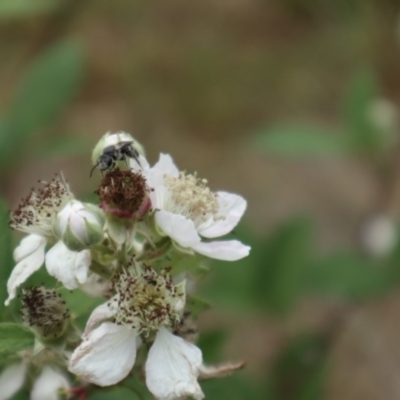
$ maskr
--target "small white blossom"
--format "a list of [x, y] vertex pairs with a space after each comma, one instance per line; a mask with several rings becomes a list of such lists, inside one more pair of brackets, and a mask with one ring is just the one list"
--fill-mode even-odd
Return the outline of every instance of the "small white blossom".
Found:
[[[157, 332], [156, 339], [150, 350], [146, 366], [146, 384], [156, 398], [170, 400], [192, 395], [197, 400], [204, 397], [197, 380], [202, 361], [201, 351], [194, 345], [172, 334], [168, 329], [178, 323], [185, 304], [184, 281], [178, 285], [173, 285], [171, 279], [166, 273], [158, 275], [149, 267], [145, 267], [138, 275], [128, 272], [122, 273], [115, 285], [117, 293], [110, 301], [96, 308], [89, 319], [83, 337], [83, 342], [72, 354], [69, 365], [69, 371], [98, 386], [108, 386], [118, 383], [128, 375], [135, 362], [137, 350], [141, 343], [140, 334], [147, 335], [153, 331]], [[115, 322], [102, 322], [112, 317]]]
[[[184, 249], [202, 254], [211, 258], [230, 261], [234, 261], [249, 255], [250, 247], [236, 240], [231, 240], [204, 242], [201, 237], [210, 239], [222, 236], [231, 232], [240, 220], [246, 209], [247, 203], [244, 198], [236, 194], [221, 191], [214, 193], [207, 187], [207, 181], [199, 179], [196, 175], [187, 174], [179, 171], [169, 155], [161, 154], [158, 162], [151, 168], [144, 161], [142, 172], [153, 191], [150, 192], [152, 206], [155, 211], [155, 219], [158, 229], [162, 235], [168, 236], [179, 246]], [[136, 167], [132, 163], [132, 168]]]
[[62, 240], [65, 245], [71, 250], [76, 251], [81, 251], [100, 242], [104, 238], [103, 229], [105, 218], [101, 209], [91, 204], [85, 204], [72, 198], [57, 215], [54, 226], [54, 231], [58, 238]]
[[[57, 177], [48, 183], [43, 182], [45, 186], [37, 191], [32, 190], [28, 197], [22, 201], [18, 208], [11, 214], [10, 227], [29, 234], [23, 239], [13, 253], [16, 264], [8, 280], [7, 287], [9, 296], [5, 303], [7, 306], [16, 295], [17, 288], [45, 263], [49, 274], [57, 278], [69, 289], [73, 289], [86, 280], [87, 274], [91, 261], [90, 250], [85, 250], [78, 252], [69, 250], [62, 241], [58, 241], [53, 231], [53, 221], [56, 216], [73, 197], [65, 181]], [[48, 243], [52, 244], [57, 242], [46, 254], [45, 249]]]

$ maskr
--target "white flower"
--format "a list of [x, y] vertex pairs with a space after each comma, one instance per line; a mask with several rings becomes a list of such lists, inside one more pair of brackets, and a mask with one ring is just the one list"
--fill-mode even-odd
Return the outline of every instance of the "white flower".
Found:
[[[177, 324], [185, 303], [184, 283], [174, 286], [169, 276], [156, 274], [149, 266], [135, 276], [130, 273], [123, 273], [116, 285], [117, 294], [107, 303], [96, 308], [88, 321], [81, 345], [72, 354], [69, 365], [69, 371], [92, 383], [102, 386], [108, 386], [118, 383], [128, 375], [134, 365], [138, 348], [141, 344], [140, 333], [149, 334], [152, 330], [157, 332], [155, 340], [150, 350], [146, 364], [146, 382], [149, 389], [156, 398], [162, 400], [171, 400], [191, 396], [198, 400], [204, 397], [197, 380], [202, 361], [201, 351], [194, 345], [172, 334], [167, 327]], [[112, 317], [115, 322], [102, 322]]]
[[[41, 374], [36, 378], [31, 391], [30, 400], [58, 400], [62, 397], [59, 396], [59, 391], [63, 389], [68, 392], [70, 388], [68, 381], [64, 375], [49, 366], [45, 366], [42, 370]], [[0, 376], [0, 400], [8, 400], [21, 389], [24, 383], [27, 369], [26, 363], [18, 363], [5, 368]]]
[[[204, 255], [213, 258], [223, 260], [234, 261], [249, 255], [250, 247], [236, 240], [203, 242], [201, 237], [210, 239], [229, 234], [238, 223], [246, 209], [247, 203], [245, 199], [238, 195], [221, 191], [214, 193], [208, 188], [206, 180], [200, 180], [197, 176], [180, 172], [169, 155], [161, 154], [158, 162], [151, 169], [147, 163], [141, 161], [143, 174], [146, 178], [149, 186], [154, 190], [150, 192], [152, 207], [155, 211], [155, 219], [158, 229], [162, 235], [168, 236], [181, 247]], [[134, 163], [130, 167], [135, 168]]]
[[[11, 214], [10, 227], [28, 234], [14, 251], [14, 259], [16, 264], [8, 280], [7, 287], [9, 296], [5, 303], [7, 306], [16, 295], [17, 289], [31, 275], [40, 268], [44, 261], [49, 274], [61, 281], [65, 287], [71, 290], [77, 287], [86, 280], [89, 267], [91, 263], [91, 257], [89, 249], [78, 252], [69, 250], [62, 241], [58, 241], [53, 232], [53, 220], [72, 197], [66, 182], [57, 177], [36, 192], [32, 190], [28, 197], [22, 201], [18, 208]], [[45, 254], [46, 244], [57, 243]]]
[[58, 238], [62, 240], [69, 249], [75, 251], [81, 251], [100, 242], [104, 238], [103, 228], [105, 217], [101, 209], [91, 204], [85, 204], [72, 198], [57, 215], [54, 226], [54, 231]]

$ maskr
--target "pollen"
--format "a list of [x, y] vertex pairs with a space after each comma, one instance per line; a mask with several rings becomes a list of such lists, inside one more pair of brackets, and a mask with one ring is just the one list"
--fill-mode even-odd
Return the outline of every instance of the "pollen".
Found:
[[146, 179], [139, 173], [135, 173], [130, 170], [121, 170], [117, 168], [107, 173], [103, 178], [99, 187], [95, 192], [100, 198], [100, 203], [102, 207], [106, 212], [110, 212], [118, 217], [125, 218], [131, 218], [137, 215], [142, 216], [151, 206], [148, 194], [149, 190], [146, 184]]
[[217, 198], [217, 194], [213, 193], [207, 186], [208, 180], [198, 178], [196, 174], [187, 174], [181, 171], [178, 177], [166, 176], [164, 178], [164, 182], [169, 190], [170, 198], [168, 203], [173, 205], [171, 211], [184, 216], [192, 220], [196, 223], [201, 223], [208, 219], [210, 215], [211, 215], [215, 221], [224, 217], [218, 215], [219, 210], [219, 206]]
[[68, 311], [62, 298], [55, 290], [51, 290], [43, 287], [34, 287], [24, 290], [21, 299], [23, 305], [21, 311], [23, 322], [41, 334], [44, 338], [55, 338], [59, 337], [63, 334], [70, 316]]
[[28, 233], [34, 233], [46, 236], [51, 234], [51, 227], [52, 219], [73, 196], [70, 191], [67, 184], [62, 177], [57, 176], [49, 182], [39, 181], [44, 186], [37, 190], [32, 188], [28, 196], [22, 200], [16, 209], [11, 213], [10, 218], [9, 225], [12, 229], [16, 229]]
[[159, 275], [149, 266], [144, 266], [142, 272], [138, 275], [125, 271], [116, 278], [115, 285], [115, 289], [118, 294], [114, 299], [109, 301], [109, 308], [117, 310], [115, 321], [116, 324], [127, 325], [147, 335], [152, 331], [157, 330], [161, 325], [175, 327], [180, 322], [180, 313], [185, 302], [185, 295], [183, 286], [176, 286], [172, 283], [172, 279], [165, 268]]

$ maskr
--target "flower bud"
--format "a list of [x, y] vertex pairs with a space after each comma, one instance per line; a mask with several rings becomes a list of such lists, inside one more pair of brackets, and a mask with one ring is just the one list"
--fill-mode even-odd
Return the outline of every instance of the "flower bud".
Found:
[[104, 154], [105, 149], [107, 154], [111, 155], [117, 161], [129, 158], [128, 154], [121, 153], [121, 143], [131, 143], [132, 147], [134, 148], [138, 155], [144, 156], [144, 150], [141, 144], [136, 141], [129, 133], [123, 132], [122, 131], [115, 133], [107, 132], [100, 140], [95, 147], [92, 153], [92, 161], [93, 165], [98, 165], [100, 157]]
[[75, 251], [80, 251], [99, 243], [103, 238], [103, 229], [105, 218], [102, 210], [95, 206], [94, 205], [82, 203], [76, 200], [70, 200], [67, 204], [57, 215], [54, 226], [54, 230], [57, 237], [62, 240], [69, 249]]
[[33, 330], [43, 339], [56, 339], [63, 335], [68, 325], [70, 317], [69, 313], [62, 298], [55, 290], [51, 290], [44, 287], [33, 287], [28, 289], [24, 289], [21, 298], [22, 306], [21, 313], [23, 322], [29, 326]]

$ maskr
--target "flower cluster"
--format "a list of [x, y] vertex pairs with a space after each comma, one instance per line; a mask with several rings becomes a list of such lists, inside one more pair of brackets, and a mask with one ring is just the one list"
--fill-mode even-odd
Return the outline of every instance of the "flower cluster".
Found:
[[[224, 368], [204, 367], [200, 349], [194, 343], [197, 335], [195, 322], [187, 308], [187, 279], [193, 280], [200, 257], [231, 261], [238, 260], [248, 255], [250, 248], [237, 240], [223, 240], [217, 239], [231, 232], [238, 223], [246, 209], [246, 201], [237, 194], [211, 191], [206, 180], [177, 168], [169, 155], [161, 154], [158, 162], [153, 167], [148, 163], [142, 147], [127, 132], [105, 134], [93, 151], [93, 170], [98, 169], [103, 177], [95, 193], [99, 197], [98, 206], [76, 200], [63, 176], [58, 176], [50, 182], [41, 182], [42, 187], [31, 192], [11, 214], [10, 227], [28, 234], [14, 251], [15, 266], [7, 283], [8, 295], [6, 306], [16, 297], [21, 285], [44, 264], [48, 273], [69, 290], [78, 289], [90, 296], [102, 296], [106, 300], [92, 311], [80, 340], [72, 318], [57, 290], [38, 287], [22, 288], [22, 321], [34, 331], [40, 348], [48, 351], [39, 366], [42, 371], [32, 390], [37, 392], [40, 382], [48, 376], [54, 376], [50, 398], [57, 399], [60, 387], [67, 396], [77, 394], [83, 388], [71, 388], [66, 377], [58, 372], [63, 363], [69, 372], [79, 377], [85, 388], [92, 384], [103, 387], [116, 384], [135, 372], [133, 366], [143, 367], [146, 385], [156, 399], [171, 400], [191, 397], [197, 400], [205, 397], [198, 382], [199, 377], [223, 376], [240, 367], [230, 364]], [[0, 379], [0, 391], [6, 375], [13, 369], [18, 370], [18, 388], [22, 385], [24, 373], [31, 359], [4, 369]], [[137, 357], [138, 351], [147, 353], [147, 357]]]

